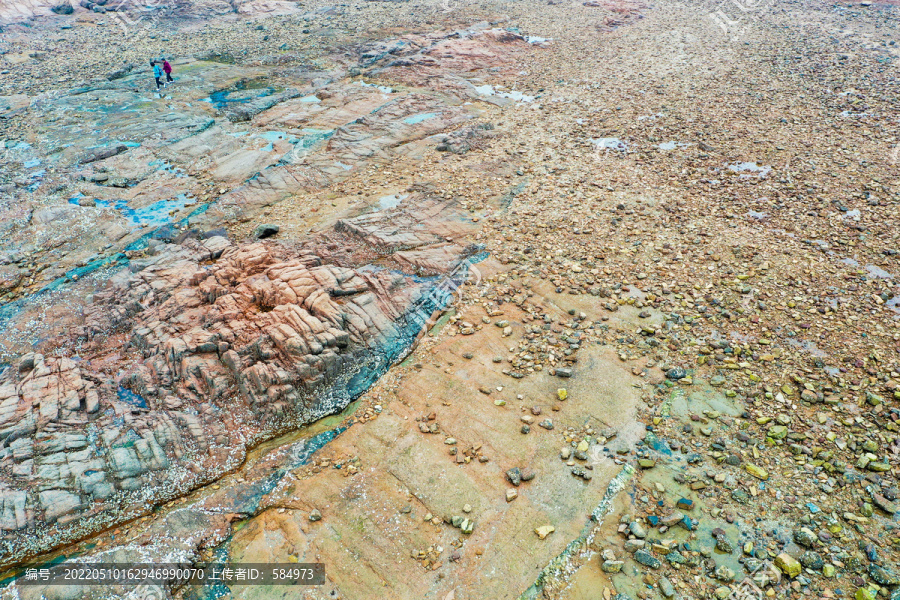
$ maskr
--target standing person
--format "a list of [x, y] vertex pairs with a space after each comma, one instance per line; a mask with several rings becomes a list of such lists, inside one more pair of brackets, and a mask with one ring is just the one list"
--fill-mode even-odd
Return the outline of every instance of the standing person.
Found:
[[150, 64], [153, 69], [153, 72], [157, 87], [158, 92], [161, 89], [162, 85], [161, 79], [163, 75], [163, 72], [160, 66], [156, 62], [151, 60]]
[[171, 75], [172, 67], [169, 62], [165, 59], [163, 59], [163, 70], [166, 75], [166, 83], [174, 81]]

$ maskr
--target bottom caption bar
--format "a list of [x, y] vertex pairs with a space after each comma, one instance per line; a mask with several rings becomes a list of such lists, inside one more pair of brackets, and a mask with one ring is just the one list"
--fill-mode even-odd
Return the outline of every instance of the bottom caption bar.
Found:
[[146, 584], [172, 586], [193, 585], [321, 585], [325, 583], [325, 569], [323, 563], [230, 563], [199, 565], [181, 564], [151, 564], [97, 563], [87, 564], [64, 563], [47, 567], [26, 568], [16, 581], [17, 585], [139, 585]]

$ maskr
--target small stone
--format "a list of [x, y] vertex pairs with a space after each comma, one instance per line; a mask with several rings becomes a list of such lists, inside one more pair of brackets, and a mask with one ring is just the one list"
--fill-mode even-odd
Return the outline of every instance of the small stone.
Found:
[[796, 543], [807, 548], [811, 548], [815, 546], [817, 538], [814, 532], [807, 528], [804, 527], [794, 531], [793, 538]]
[[624, 561], [609, 560], [605, 560], [601, 565], [601, 570], [606, 573], [619, 573], [624, 565]]
[[719, 565], [715, 570], [714, 574], [717, 579], [725, 583], [729, 583], [735, 580], [735, 574], [734, 570], [725, 565]]
[[725, 553], [730, 554], [734, 551], [734, 546], [724, 533], [716, 536], [716, 549], [720, 551]]
[[892, 587], [900, 585], [900, 578], [892, 571], [875, 563], [869, 565], [868, 571], [873, 580], [880, 585]]
[[521, 474], [521, 470], [517, 467], [511, 469], [506, 472], [506, 477], [512, 485], [518, 487], [521, 483], [522, 479]]
[[255, 228], [252, 235], [256, 239], [262, 239], [274, 236], [280, 231], [280, 226], [273, 224], [261, 224]]
[[661, 577], [658, 582], [658, 584], [660, 591], [665, 598], [671, 598], [675, 596], [676, 591], [672, 583], [665, 577]]
[[802, 567], [799, 562], [787, 553], [780, 553], [775, 559], [774, 564], [780, 571], [792, 579], [801, 573]]
[[508, 488], [506, 492], [506, 500], [507, 502], [511, 502], [518, 497], [518, 493], [516, 489], [512, 488]]
[[655, 460], [643, 458], [638, 460], [638, 465], [643, 469], [649, 469], [655, 467], [656, 463]]
[[464, 519], [460, 527], [463, 534], [471, 534], [474, 529], [474, 521], [468, 519]]
[[653, 556], [646, 550], [640, 549], [635, 552], [634, 556], [634, 560], [639, 563], [650, 568], [657, 569], [661, 567], [661, 561]]
[[567, 399], [567, 391], [565, 388], [561, 388], [557, 390], [557, 396], [560, 401], [563, 401]]
[[674, 511], [669, 514], [664, 516], [660, 519], [660, 523], [665, 526], [671, 527], [677, 524], [682, 521], [685, 517], [685, 515], [679, 511]]
[[629, 529], [633, 535], [637, 538], [642, 539], [646, 537], [647, 533], [645, 528], [637, 521], [632, 521], [629, 526]]
[[727, 586], [718, 587], [714, 592], [715, 597], [719, 600], [725, 600], [730, 597], [733, 593], [731, 587]]
[[751, 463], [746, 463], [745, 466], [746, 471], [753, 476], [763, 481], [767, 480], [769, 476], [766, 470]]
[[653, 543], [650, 548], [657, 554], [667, 555], [673, 550], [668, 546], [663, 544]]
[[666, 373], [666, 378], [675, 381], [686, 378], [687, 374], [684, 368], [678, 367], [669, 369]]
[[786, 438], [788, 434], [788, 428], [784, 426], [780, 425], [770, 427], [767, 433], [767, 437], [776, 440], [781, 440]]
[[545, 525], [539, 527], [534, 530], [538, 537], [542, 540], [555, 531], [555, 527], [551, 525]]
[[815, 403], [819, 402], [818, 395], [814, 392], [810, 390], [804, 389], [801, 393], [801, 400], [811, 403]]
[[806, 551], [799, 556], [798, 560], [803, 567], [816, 571], [822, 570], [824, 564], [824, 560], [817, 552], [811, 551]]
[[676, 503], [676, 508], [683, 510], [690, 510], [693, 508], [694, 504], [692, 500], [685, 498], [680, 498]]
[[314, 509], [310, 514], [308, 518], [310, 522], [315, 522], [319, 521], [323, 518], [321, 513], [318, 509]]
[[874, 505], [880, 509], [890, 514], [895, 514], [897, 511], [897, 505], [883, 496], [876, 493], [872, 493], [872, 498]]

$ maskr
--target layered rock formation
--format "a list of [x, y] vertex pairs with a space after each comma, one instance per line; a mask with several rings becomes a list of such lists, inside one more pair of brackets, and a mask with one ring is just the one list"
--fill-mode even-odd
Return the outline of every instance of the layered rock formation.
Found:
[[[446, 202], [421, 200], [413, 209], [404, 206], [339, 222], [334, 231], [292, 250], [265, 242], [234, 245], [224, 237], [188, 238], [178, 245], [152, 241], [146, 254], [110, 279], [106, 289], [96, 294], [75, 334], [75, 357], [28, 354], [0, 375], [0, 480], [0, 526], [4, 535], [1, 559], [5, 563], [133, 516], [238, 467], [249, 449], [259, 441], [341, 409], [408, 351], [427, 319], [447, 298], [430, 292], [442, 278], [422, 279], [395, 269], [365, 265], [365, 259], [416, 247], [417, 257], [404, 256], [395, 263], [408, 267], [423, 263], [439, 273], [458, 264], [466, 249], [445, 241], [466, 228], [458, 213]], [[62, 336], [47, 347], [70, 348], [70, 336]], [[411, 233], [398, 236], [390, 227], [407, 222]]]

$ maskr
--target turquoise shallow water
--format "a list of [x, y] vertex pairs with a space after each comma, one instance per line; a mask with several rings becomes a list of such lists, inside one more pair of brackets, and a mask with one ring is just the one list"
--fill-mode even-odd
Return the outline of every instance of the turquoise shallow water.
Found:
[[[126, 200], [118, 200], [108, 201], [96, 199], [95, 204], [100, 207], [111, 207], [121, 213], [132, 226], [141, 226], [145, 225], [157, 227], [161, 227], [172, 222], [171, 212], [181, 210], [196, 203], [196, 199], [180, 193], [176, 198], [169, 200], [162, 200], [141, 208], [132, 208]], [[69, 203], [77, 205], [81, 197], [77, 196], [69, 199]]]
[[[276, 91], [272, 88], [268, 87], [254, 87], [245, 83], [240, 83], [231, 88], [216, 91], [203, 101], [209, 102], [219, 109], [222, 109], [233, 104], [239, 104], [248, 102], [254, 99], [271, 95]], [[249, 93], [244, 93], [251, 90], [253, 90]]]
[[435, 113], [422, 113], [414, 115], [405, 118], [403, 123], [410, 124], [417, 124], [422, 122], [436, 117], [438, 115]]

